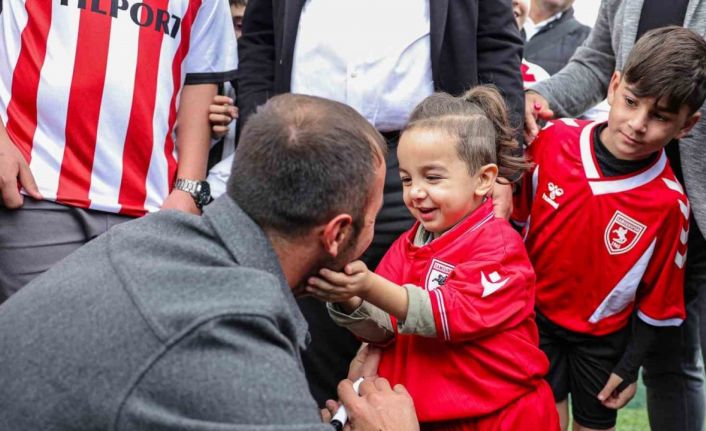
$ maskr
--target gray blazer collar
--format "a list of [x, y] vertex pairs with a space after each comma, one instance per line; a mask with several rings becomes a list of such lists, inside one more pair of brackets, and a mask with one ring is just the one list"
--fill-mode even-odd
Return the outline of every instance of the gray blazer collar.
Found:
[[276, 254], [273, 249], [270, 241], [263, 231], [233, 200], [224, 194], [204, 209], [203, 218], [212, 228], [238, 264], [270, 273], [278, 278], [293, 318], [296, 322], [296, 329], [301, 348], [305, 348], [308, 343], [308, 326], [287, 283]]

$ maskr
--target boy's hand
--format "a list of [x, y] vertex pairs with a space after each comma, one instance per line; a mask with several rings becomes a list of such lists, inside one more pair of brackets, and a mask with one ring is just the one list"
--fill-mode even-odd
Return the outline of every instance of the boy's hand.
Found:
[[319, 298], [329, 302], [341, 302], [346, 301], [356, 296], [364, 299], [370, 287], [369, 278], [370, 272], [365, 264], [361, 261], [356, 261], [346, 265], [343, 272], [337, 272], [326, 268], [319, 270], [319, 277], [310, 277], [308, 281], [307, 292]]
[[625, 406], [634, 396], [636, 392], [636, 382], [631, 383], [621, 391], [618, 391], [618, 388], [623, 381], [623, 378], [612, 372], [606, 384], [597, 397], [605, 407], [617, 410]]
[[219, 139], [227, 134], [229, 130], [228, 126], [234, 119], [238, 118], [238, 108], [234, 104], [234, 100], [226, 96], [216, 95], [211, 105], [209, 105], [209, 119], [212, 129], [212, 137], [215, 139]]

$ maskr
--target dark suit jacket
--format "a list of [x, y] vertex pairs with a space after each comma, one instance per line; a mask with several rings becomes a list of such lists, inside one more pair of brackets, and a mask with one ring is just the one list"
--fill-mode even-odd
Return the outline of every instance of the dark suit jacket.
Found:
[[[457, 95], [479, 83], [495, 84], [504, 95], [510, 109], [513, 124], [521, 130], [524, 106], [524, 100], [520, 68], [522, 53], [522, 41], [513, 16], [510, 0], [430, 0], [432, 71], [435, 89]], [[240, 120], [243, 125], [250, 114], [270, 97], [290, 91], [292, 64], [299, 19], [305, 0], [250, 0], [243, 20], [243, 33], [238, 42], [239, 56], [238, 104], [240, 108]]]
[[524, 53], [525, 59], [542, 67], [551, 75], [555, 74], [565, 66], [575, 51], [583, 43], [592, 29], [580, 23], [574, 17], [574, 11], [571, 6], [559, 19], [550, 23], [538, 32], [533, 38], [526, 42]]

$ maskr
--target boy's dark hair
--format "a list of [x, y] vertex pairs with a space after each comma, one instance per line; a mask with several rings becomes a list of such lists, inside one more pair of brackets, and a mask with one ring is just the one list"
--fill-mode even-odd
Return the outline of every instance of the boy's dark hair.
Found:
[[248, 2], [248, 0], [229, 0], [229, 4], [232, 6], [241, 6], [246, 7]]
[[644, 34], [636, 43], [629, 56], [623, 69], [623, 78], [637, 97], [655, 97], [657, 101], [662, 100], [669, 111], [678, 112], [684, 105], [688, 106], [690, 115], [696, 112], [702, 105], [706, 96], [706, 42], [703, 37], [688, 29], [676, 26], [670, 26], [652, 30]]
[[311, 228], [326, 222], [337, 214], [346, 213], [352, 215], [354, 231], [361, 228], [377, 168], [384, 160], [387, 150], [385, 141], [372, 125], [352, 108], [341, 103], [313, 96], [283, 94], [271, 99], [249, 118], [242, 131], [226, 193], [263, 229], [287, 237], [295, 237], [308, 233]]
[[509, 122], [506, 106], [500, 94], [493, 86], [482, 85], [473, 87], [462, 96], [455, 97], [445, 93], [436, 93], [429, 96], [418, 105], [411, 114], [410, 119], [403, 132], [419, 128], [437, 130], [447, 134], [456, 141], [458, 157], [466, 163], [470, 175], [475, 174], [481, 166], [491, 163], [498, 164], [499, 177], [517, 179], [521, 178], [521, 174], [530, 167], [525, 158], [517, 155], [519, 146]]

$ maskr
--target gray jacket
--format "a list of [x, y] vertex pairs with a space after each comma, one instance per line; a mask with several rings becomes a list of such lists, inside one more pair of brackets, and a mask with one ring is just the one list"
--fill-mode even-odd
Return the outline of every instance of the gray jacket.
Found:
[[266, 235], [225, 195], [208, 207], [202, 217], [168, 211], [156, 213], [117, 227], [75, 252], [0, 306], [0, 429], [17, 431], [86, 430], [199, 430], [331, 430], [330, 426], [321, 423], [315, 402], [309, 393], [299, 354], [307, 339], [307, 326], [288, 287]]
[[[549, 79], [539, 83], [532, 88], [547, 98], [555, 114], [560, 117], [575, 117], [605, 98], [609, 82], [613, 71], [622, 69], [634, 44], [644, 0], [603, 0], [594, 28], [582, 46], [578, 48], [567, 66]], [[684, 178], [693, 213], [701, 232], [706, 232], [706, 149], [703, 144], [706, 140], [706, 106], [701, 107], [702, 118], [693, 130], [691, 135], [680, 140], [679, 147]], [[706, 0], [690, 0], [683, 25], [702, 35], [706, 35]]]

